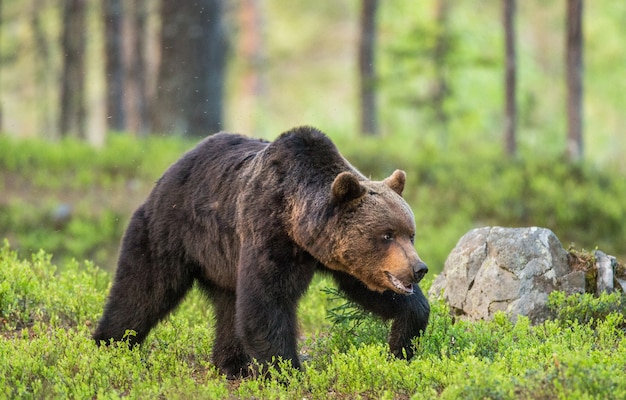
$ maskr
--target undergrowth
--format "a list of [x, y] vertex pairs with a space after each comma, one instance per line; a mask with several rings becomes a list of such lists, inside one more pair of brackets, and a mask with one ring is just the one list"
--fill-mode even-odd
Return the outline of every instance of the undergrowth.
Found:
[[52, 189], [82, 188], [87, 189], [94, 185], [109, 187], [132, 178], [155, 180], [167, 166], [175, 160], [194, 144], [175, 136], [159, 137], [155, 136], [147, 140], [140, 141], [131, 135], [109, 134], [105, 145], [99, 149], [73, 138], [65, 138], [57, 142], [52, 142], [39, 139], [17, 139], [4, 135], [0, 135], [0, 169], [5, 173], [17, 173], [28, 178], [33, 185], [39, 188]]
[[[210, 362], [213, 322], [211, 309], [198, 291], [193, 291], [177, 311], [157, 326], [142, 345], [130, 348], [125, 342], [98, 348], [90, 337], [104, 302], [111, 275], [90, 264], [69, 263], [60, 268], [53, 265], [48, 254], [39, 252], [26, 259], [21, 257], [5, 243], [0, 252], [0, 397], [11, 398], [286, 398], [328, 399], [377, 398], [385, 399], [430, 398], [452, 399], [625, 398], [624, 360], [626, 356], [624, 297], [618, 293], [594, 298], [588, 294], [569, 297], [557, 292], [550, 295], [550, 305], [557, 313], [556, 319], [532, 326], [527, 318], [519, 317], [514, 324], [501, 312], [493, 320], [473, 323], [454, 319], [444, 302], [433, 302], [430, 323], [424, 335], [415, 341], [416, 355], [411, 362], [394, 359], [389, 353], [386, 342], [388, 326], [350, 303], [335, 289], [320, 290], [326, 283], [319, 279], [302, 303], [299, 315], [312, 314], [316, 326], [303, 329], [302, 353], [306, 354], [303, 371], [295, 371], [282, 364], [282, 368], [265, 370], [262, 378], [227, 381]], [[318, 315], [315, 303], [328, 304], [327, 315]]]
[[106, 209], [96, 213], [91, 211], [70, 209], [66, 203], [37, 206], [26, 203], [13, 202], [8, 204], [0, 204], [0, 232], [4, 232], [4, 236], [10, 239], [12, 243], [18, 243], [20, 248], [27, 252], [32, 252], [43, 249], [55, 254], [55, 258], [66, 261], [75, 257], [92, 260], [100, 264], [111, 263], [113, 257], [117, 252], [117, 247], [128, 217], [118, 212]]
[[[618, 257], [626, 255], [626, 208], [622, 205], [626, 194], [626, 179], [620, 174], [598, 169], [592, 165], [572, 164], [548, 155], [529, 155], [513, 160], [504, 159], [494, 144], [451, 143], [444, 148], [416, 135], [399, 134], [382, 138], [356, 138], [330, 133], [340, 151], [365, 174], [375, 179], [382, 179], [398, 168], [405, 169], [408, 177], [404, 195], [414, 211], [417, 225], [416, 248], [433, 273], [441, 271], [445, 259], [460, 237], [472, 228], [491, 225], [508, 226], [539, 226], [550, 228], [566, 246], [573, 242], [579, 247], [599, 248]], [[168, 166], [195, 144], [175, 137], [140, 139], [125, 135], [110, 134], [104, 148], [96, 150], [83, 143], [68, 139], [55, 143], [38, 140], [16, 140], [0, 135], [0, 237], [9, 237], [18, 250], [32, 251], [42, 248], [63, 261], [67, 258], [92, 259], [108, 269], [114, 269], [114, 255], [127, 220]], [[71, 219], [60, 225], [51, 220], [57, 210], [66, 205], [72, 206]]]

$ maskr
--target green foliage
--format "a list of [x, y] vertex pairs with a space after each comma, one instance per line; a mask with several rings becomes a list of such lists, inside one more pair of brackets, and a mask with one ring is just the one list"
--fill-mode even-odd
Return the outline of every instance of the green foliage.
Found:
[[[0, 200], [0, 238], [8, 237], [17, 248], [32, 252], [42, 248], [62, 259], [70, 258], [91, 259], [102, 265], [112, 267], [119, 242], [132, 209], [136, 207], [168, 165], [180, 156], [192, 144], [179, 138], [171, 137], [165, 138], [153, 137], [146, 141], [127, 135], [110, 134], [103, 149], [96, 149], [83, 142], [68, 138], [56, 143], [39, 140], [16, 140], [0, 134], [0, 191], [5, 194]], [[56, 215], [63, 206], [68, 208], [66, 217]]]
[[599, 321], [605, 320], [612, 314], [622, 317], [621, 327], [626, 328], [626, 322], [624, 322], [622, 313], [626, 310], [626, 299], [623, 293], [619, 292], [608, 294], [604, 293], [599, 297], [595, 297], [593, 294], [587, 293], [568, 296], [561, 292], [554, 292], [549, 295], [548, 302], [548, 306], [556, 315], [556, 320], [566, 325], [574, 323], [587, 324], [593, 325]]
[[[491, 322], [456, 321], [443, 303], [433, 302], [430, 326], [416, 345], [416, 356], [411, 363], [390, 358], [385, 341], [388, 325], [354, 308], [334, 292], [321, 293], [328, 280], [316, 277], [299, 311], [308, 359], [301, 374], [286, 367], [266, 371], [266, 378], [228, 383], [209, 362], [212, 337], [210, 309], [197, 290], [136, 349], [121, 344], [96, 349], [89, 332], [100, 313], [110, 276], [89, 264], [80, 265], [69, 258], [111, 260], [127, 218], [168, 165], [193, 144], [177, 138], [152, 137], [147, 140], [109, 134], [104, 148], [96, 150], [76, 140], [64, 139], [56, 143], [0, 137], [0, 238], [8, 236], [21, 253], [36, 252], [26, 260], [4, 245], [0, 251], [0, 398], [219, 398], [232, 397], [251, 398], [626, 398], [624, 301], [622, 295], [566, 297], [558, 292], [549, 297], [557, 319], [533, 327], [523, 317], [513, 324], [501, 313]], [[625, 99], [619, 84], [620, 64], [624, 3], [603, 1], [587, 10], [589, 50], [586, 77], [586, 125], [594, 136], [586, 139], [588, 165], [573, 165], [562, 162], [564, 122], [561, 91], [545, 89], [562, 75], [561, 59], [544, 55], [562, 32], [562, 10], [553, 3], [521, 7], [518, 24], [531, 39], [520, 50], [520, 158], [506, 161], [501, 155], [501, 39], [497, 7], [469, 3], [452, 6], [448, 32], [440, 32], [432, 15], [435, 2], [396, 1], [380, 8], [380, 100], [384, 138], [363, 138], [343, 134], [352, 130], [354, 97], [345, 50], [334, 33], [356, 18], [359, 9], [354, 4], [335, 7], [300, 0], [287, 6], [268, 5], [279, 29], [269, 32], [270, 57], [281, 61], [268, 64], [268, 78], [278, 85], [261, 109], [261, 131], [267, 138], [306, 119], [332, 134], [342, 153], [364, 173], [378, 180], [400, 166], [409, 174], [405, 196], [415, 212], [418, 229], [416, 241], [420, 254], [435, 274], [460, 236], [473, 227], [485, 225], [537, 225], [549, 227], [564, 241], [624, 256], [626, 179], [620, 174], [597, 169], [597, 165], [624, 170], [622, 127]], [[450, 48], [444, 73], [451, 95], [442, 104], [450, 118], [442, 128], [428, 99], [435, 76], [432, 60], [435, 35], [449, 34]], [[61, 201], [75, 205], [72, 219], [59, 226], [49, 216]], [[53, 252], [60, 267], [55, 267], [39, 247]], [[319, 34], [319, 21], [324, 19], [330, 40]], [[5, 49], [17, 55], [16, 40]], [[129, 197], [129, 204], [112, 201]]]
[[[626, 237], [626, 210], [621, 203], [626, 196], [626, 181], [621, 174], [613, 173], [588, 165], [574, 165], [544, 154], [509, 160], [502, 157], [498, 147], [491, 144], [456, 141], [449, 144], [446, 150], [430, 138], [399, 133], [385, 138], [359, 138], [357, 145], [354, 137], [333, 135], [333, 139], [346, 158], [373, 179], [381, 179], [399, 168], [406, 170], [408, 178], [404, 196], [414, 209], [417, 224], [416, 247], [434, 273], [440, 271], [447, 256], [459, 238], [472, 227], [489, 225], [512, 226], [538, 225], [552, 229], [565, 245], [571, 242], [589, 248], [599, 247], [610, 254], [626, 255], [626, 244], [621, 238]], [[4, 186], [7, 196], [0, 203], [0, 237], [9, 237], [18, 249], [34, 250], [42, 248], [60, 257], [91, 259], [110, 268], [126, 221], [151, 188], [155, 179], [192, 144], [177, 138], [153, 138], [142, 140], [126, 135], [110, 135], [106, 146], [97, 151], [84, 144], [67, 139], [57, 144], [34, 140], [19, 141], [0, 136], [0, 186]], [[70, 222], [59, 227], [50, 218], [61, 203], [72, 204], [73, 212]]]
[[387, 176], [396, 168], [405, 169], [408, 181], [403, 195], [414, 211], [418, 228], [416, 235], [416, 247], [433, 272], [438, 272], [450, 251], [461, 236], [475, 226], [540, 226], [552, 229], [565, 245], [571, 242], [589, 248], [599, 247], [609, 254], [626, 255], [626, 243], [622, 240], [626, 235], [626, 208], [622, 206], [626, 195], [626, 180], [622, 174], [614, 173], [591, 166], [567, 163], [563, 159], [540, 154], [512, 160], [503, 157], [495, 145], [483, 143], [456, 143], [444, 151], [435, 143], [421, 137], [399, 135], [383, 138], [359, 138], [358, 146], [350, 143], [354, 138], [339, 136], [333, 138], [346, 157], [367, 175], [377, 179]]
[[[380, 112], [384, 132], [408, 132], [433, 141], [442, 146], [454, 146], [457, 142], [497, 143], [499, 148], [504, 148], [504, 34], [501, 24], [501, 9], [494, 3], [443, 3], [435, 0], [416, 2], [408, 0], [400, 0], [381, 8], [378, 52]], [[553, 82], [561, 82], [564, 70], [562, 57], [564, 26], [564, 8], [557, 2], [522, 2], [516, 13], [515, 22], [520, 33], [516, 57], [518, 69], [517, 103], [519, 152], [523, 156], [546, 155], [553, 157], [564, 153], [566, 145], [565, 93]], [[592, 9], [585, 9], [586, 30], [585, 35], [585, 151], [587, 161], [599, 165], [616, 167], [625, 172], [623, 156], [625, 141], [620, 133], [625, 122], [622, 110], [626, 104], [614, 82], [620, 73], [613, 60], [624, 56], [620, 43], [626, 6], [605, 0], [598, 0]]]
[[[420, 136], [430, 136], [440, 145], [445, 146], [461, 137], [466, 137], [468, 131], [484, 137], [489, 137], [495, 121], [488, 115], [500, 100], [501, 81], [494, 82], [493, 77], [502, 73], [502, 55], [498, 52], [489, 52], [484, 49], [500, 47], [500, 31], [497, 25], [498, 18], [487, 18], [493, 10], [464, 9], [462, 18], [456, 13], [458, 6], [450, 7], [423, 1], [419, 5], [400, 1], [395, 10], [387, 10], [388, 29], [394, 32], [393, 39], [383, 43], [380, 57], [382, 74], [381, 95], [388, 97], [393, 107], [384, 108], [394, 122], [401, 118], [421, 127]], [[409, 10], [414, 17], [409, 20], [397, 21]], [[481, 19], [482, 30], [471, 29]], [[481, 101], [473, 101], [478, 90], [481, 94]]]
[[317, 315], [316, 303], [330, 304], [328, 321], [320, 320], [316, 331], [304, 330], [303, 335], [309, 337], [302, 350], [307, 354], [303, 371], [295, 371], [282, 361], [275, 367], [261, 369], [260, 378], [228, 382], [209, 361], [213, 337], [211, 309], [199, 291], [194, 290], [177, 311], [157, 326], [142, 346], [130, 347], [124, 342], [98, 348], [91, 339], [91, 330], [101, 311], [110, 276], [89, 264], [81, 265], [71, 262], [58, 269], [50, 263], [50, 256], [40, 251], [27, 260], [20, 258], [5, 242], [0, 254], [0, 397], [13, 398], [251, 398], [371, 398], [392, 399], [399, 398], [450, 399], [623, 398], [626, 394], [626, 380], [623, 375], [626, 346], [622, 296], [615, 294], [593, 298], [587, 295], [570, 297], [555, 293], [549, 298], [554, 307], [564, 310], [556, 320], [533, 326], [522, 316], [514, 324], [503, 314], [497, 314], [494, 320], [474, 323], [455, 319], [441, 300], [431, 304], [431, 321], [424, 335], [416, 341], [416, 356], [409, 362], [393, 358], [387, 350], [385, 324], [345, 303], [345, 299], [335, 290], [310, 290], [299, 313]]
[[380, 343], [384, 341], [388, 333], [389, 325], [346, 298], [345, 294], [333, 286], [328, 286], [321, 290], [329, 300], [329, 306], [327, 309], [327, 319], [332, 323], [331, 334], [321, 339], [312, 350], [319, 357], [326, 355], [327, 357], [335, 351], [344, 352], [353, 347], [361, 347], [362, 345]]
[[51, 257], [42, 251], [33, 254], [30, 261], [21, 260], [16, 253], [9, 248], [9, 244], [5, 241], [0, 251], [0, 315], [1, 329], [20, 330], [41, 322], [54, 326], [73, 327], [93, 321], [99, 308], [97, 304], [104, 300], [104, 292], [109, 282], [107, 274], [89, 263], [80, 266], [76, 261], [69, 261], [64, 267], [63, 275], [56, 275], [56, 267], [50, 263]]
[[71, 214], [67, 220], [57, 220], [54, 214], [59, 205], [55, 205], [48, 207], [36, 207], [26, 203], [0, 205], [0, 236], [10, 237], [12, 241], [20, 248], [29, 251], [44, 249], [49, 252], [53, 252], [60, 259], [70, 259], [76, 257], [83, 259], [92, 259], [99, 263], [110, 262], [111, 257], [116, 254], [116, 248], [125, 228], [126, 217], [109, 210], [104, 210], [100, 213], [95, 215], [88, 211], [79, 210]]
[[94, 185], [109, 187], [125, 183], [131, 178], [140, 178], [153, 180], [159, 177], [165, 167], [179, 156], [193, 144], [176, 137], [153, 137], [148, 140], [142, 140], [129, 135], [110, 134], [107, 138], [107, 144], [101, 149], [97, 149], [85, 143], [72, 138], [65, 138], [58, 142], [51, 142], [38, 139], [15, 139], [5, 135], [0, 135], [0, 169], [6, 174], [12, 173], [29, 179], [30, 183], [38, 188], [57, 189], [87, 189]]

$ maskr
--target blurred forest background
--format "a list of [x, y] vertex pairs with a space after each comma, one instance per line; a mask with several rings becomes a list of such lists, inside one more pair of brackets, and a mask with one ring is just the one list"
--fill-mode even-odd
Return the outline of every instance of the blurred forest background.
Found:
[[626, 134], [626, 2], [567, 0], [525, 1], [505, 0], [458, 1], [446, 0], [342, 0], [326, 2], [261, 0], [205, 0], [189, 2], [166, 0], [0, 0], [0, 234], [22, 249], [43, 248], [59, 256], [88, 257], [108, 268], [129, 215], [165, 168], [200, 137], [222, 130], [271, 139], [293, 126], [311, 124], [328, 133], [348, 159], [372, 178], [382, 178], [398, 167], [406, 169], [410, 180], [406, 196], [415, 211], [419, 230], [416, 241], [419, 252], [437, 272], [458, 238], [470, 228], [487, 224], [549, 226], [566, 245], [598, 246], [618, 256], [626, 254]]

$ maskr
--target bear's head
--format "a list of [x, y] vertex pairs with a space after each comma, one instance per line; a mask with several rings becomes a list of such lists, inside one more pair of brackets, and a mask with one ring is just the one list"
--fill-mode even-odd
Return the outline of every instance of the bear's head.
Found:
[[426, 265], [419, 257], [414, 247], [414, 240], [416, 228], [413, 213], [402, 197], [406, 176], [402, 170], [396, 170], [391, 176], [381, 181], [360, 180], [358, 176], [350, 172], [341, 172], [334, 180], [330, 189], [332, 205], [335, 211], [336, 219], [330, 239], [332, 243], [332, 256], [325, 264], [329, 268], [348, 273], [361, 281], [371, 290], [379, 292], [390, 290], [402, 294], [413, 294], [414, 285], [422, 279], [428, 270]]

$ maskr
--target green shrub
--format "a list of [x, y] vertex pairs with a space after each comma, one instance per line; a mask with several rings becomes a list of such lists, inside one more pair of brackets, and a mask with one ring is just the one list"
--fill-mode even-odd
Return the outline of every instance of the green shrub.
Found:
[[[368, 176], [377, 179], [385, 178], [397, 168], [405, 169], [409, 177], [404, 196], [414, 210], [417, 225], [416, 246], [433, 273], [441, 271], [446, 257], [462, 235], [476, 226], [542, 226], [552, 229], [565, 245], [572, 242], [587, 248], [599, 247], [610, 254], [626, 255], [626, 243], [619, 238], [626, 237], [626, 209], [622, 205], [622, 199], [626, 198], [626, 180], [622, 175], [597, 169], [592, 165], [571, 164], [546, 154], [526, 155], [514, 160], [503, 159], [498, 146], [482, 142], [452, 141], [445, 147], [426, 136], [401, 131], [396, 134], [380, 138], [332, 135], [345, 157]], [[10, 208], [0, 213], [0, 236], [11, 236], [24, 225], [59, 201], [45, 200], [71, 191], [71, 197], [81, 199], [80, 209], [99, 208], [82, 214], [91, 214], [84, 222], [76, 221], [71, 229], [74, 234], [86, 229], [83, 225], [98, 226], [92, 218], [101, 218], [107, 232], [109, 216], [93, 217], [102, 211], [103, 192], [109, 200], [135, 196], [134, 205], [139, 204], [157, 179], [169, 165], [195, 143], [175, 137], [154, 137], [139, 139], [129, 135], [109, 134], [104, 148], [96, 150], [83, 143], [70, 139], [54, 143], [37, 140], [16, 140], [0, 136], [0, 185], [10, 182], [33, 193], [36, 201], [18, 197], [0, 206]], [[74, 245], [61, 244], [62, 239], [46, 226], [32, 228], [35, 222], [26, 229], [33, 234], [27, 248], [33, 249], [44, 248], [60, 258], [69, 246], [73, 257], [94, 258], [100, 263], [113, 257], [93, 254], [99, 250], [81, 239]], [[123, 227], [116, 229], [115, 237], [95, 233], [92, 242], [103, 244], [104, 252], [115, 253]], [[132, 206], [119, 207], [120, 202], [116, 200], [114, 214], [124, 225], [132, 210]], [[15, 241], [19, 248], [24, 248], [22, 238]], [[2, 222], [11, 217], [14, 224]]]
[[368, 344], [384, 343], [389, 332], [389, 324], [347, 299], [346, 295], [333, 286], [328, 286], [320, 290], [328, 300], [327, 318], [332, 324], [328, 335], [322, 337], [313, 347], [312, 351], [319, 357], [329, 357], [336, 352], [344, 352], [353, 347], [359, 348]]
[[93, 322], [104, 299], [104, 290], [108, 285], [108, 275], [89, 262], [81, 266], [75, 261], [68, 262], [64, 267], [63, 274], [57, 275], [57, 267], [51, 264], [51, 256], [41, 251], [32, 255], [31, 261], [19, 260], [17, 253], [9, 248], [8, 241], [0, 249], [0, 317], [5, 329], [11, 330], [22, 329], [33, 325], [37, 322], [44, 322], [53, 326], [69, 327]]
[[626, 346], [622, 300], [616, 293], [599, 297], [551, 295], [551, 304], [563, 311], [557, 319], [532, 326], [527, 318], [520, 317], [514, 324], [503, 314], [497, 314], [493, 321], [471, 322], [455, 319], [443, 301], [432, 301], [430, 323], [424, 335], [416, 341], [416, 356], [409, 362], [391, 357], [386, 344], [387, 325], [346, 303], [335, 289], [321, 291], [326, 279], [317, 277], [299, 311], [301, 315], [318, 314], [318, 303], [328, 304], [329, 320], [316, 326], [316, 330], [303, 330], [302, 334], [308, 338], [302, 349], [306, 355], [303, 371], [295, 371], [282, 362], [278, 368], [263, 369], [261, 378], [228, 382], [211, 363], [211, 349], [214, 335], [212, 311], [200, 291], [194, 289], [180, 307], [153, 330], [142, 345], [131, 348], [124, 342], [98, 348], [91, 338], [91, 331], [102, 309], [111, 276], [89, 264], [80, 265], [72, 261], [58, 269], [50, 263], [50, 256], [40, 251], [28, 259], [22, 259], [4, 243], [0, 254], [0, 397], [13, 398], [290, 398], [474, 399], [597, 398], [623, 398], [626, 394], [626, 380], [623, 375]]
[[13, 173], [25, 178], [37, 188], [56, 189], [72, 188], [77, 189], [88, 189], [94, 185], [106, 187], [122, 184], [133, 178], [153, 180], [159, 177], [167, 166], [194, 144], [179, 137], [152, 137], [147, 141], [130, 135], [108, 134], [106, 144], [102, 149], [97, 149], [84, 142], [71, 138], [65, 138], [57, 142], [46, 141], [39, 139], [15, 139], [5, 135], [0, 135], [0, 169], [5, 173]]
[[[621, 315], [626, 309], [626, 298], [622, 292], [614, 292], [610, 294], [604, 293], [597, 297], [590, 293], [578, 294], [567, 296], [562, 292], [551, 292], [548, 298], [548, 306], [556, 316], [556, 320], [566, 325], [575, 322], [582, 324], [595, 324], [606, 319], [613, 314]], [[622, 322], [624, 328], [626, 328], [626, 323]]]
[[59, 205], [53, 205], [49, 207], [38, 207], [25, 203], [15, 203], [4, 205], [0, 204], [0, 237], [9, 237], [16, 247], [25, 251], [33, 252], [42, 249], [55, 254], [56, 258], [62, 260], [68, 260], [73, 258], [92, 259], [103, 265], [111, 265], [117, 251], [117, 247], [124, 230], [127, 217], [121, 215], [113, 211], [107, 210], [97, 213], [80, 209], [73, 211], [64, 220], [57, 220], [54, 214]]
[[550, 228], [565, 245], [573, 242], [582, 247], [592, 248], [599, 247], [610, 254], [626, 255], [626, 242], [620, 239], [626, 237], [626, 210], [623, 206], [623, 200], [626, 196], [626, 179], [619, 173], [600, 170], [592, 165], [570, 164], [560, 157], [545, 155], [530, 155], [511, 160], [504, 158], [493, 144], [477, 143], [451, 143], [448, 148], [443, 148], [417, 136], [398, 135], [382, 138], [359, 138], [357, 146], [353, 139], [345, 136], [335, 138], [346, 157], [367, 175], [377, 179], [386, 177], [396, 168], [405, 169], [408, 180], [404, 195], [414, 211], [418, 228], [416, 235], [416, 247], [433, 272], [439, 272], [448, 254], [462, 235], [476, 226], [540, 226]]

